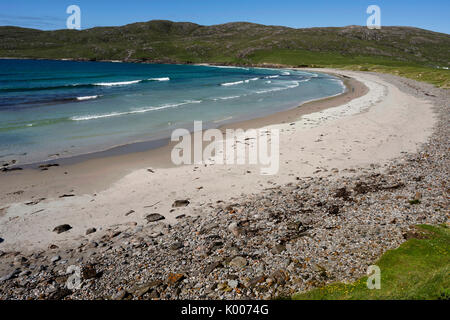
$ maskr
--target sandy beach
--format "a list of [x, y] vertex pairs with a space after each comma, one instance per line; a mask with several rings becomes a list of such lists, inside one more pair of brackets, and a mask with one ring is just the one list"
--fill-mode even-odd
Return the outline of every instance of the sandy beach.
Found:
[[[408, 239], [421, 237], [416, 224], [448, 224], [448, 92], [423, 83], [389, 75], [333, 70], [320, 70], [346, 76], [347, 94], [311, 103], [267, 117], [228, 125], [222, 128], [263, 128], [260, 134], [271, 128], [280, 130], [280, 172], [275, 175], [260, 175], [259, 166], [226, 166], [217, 164], [173, 166], [168, 161], [172, 144], [148, 151], [104, 156], [40, 170], [30, 169], [1, 173], [0, 246], [0, 299], [221, 299], [271, 299], [288, 296], [338, 281], [354, 281], [365, 275], [369, 266], [388, 250], [396, 248]], [[80, 271], [78, 288], [70, 284], [78, 267]]]
[[[47, 248], [51, 243], [60, 247], [73, 245], [83, 240], [87, 229], [95, 227], [98, 231], [94, 237], [110, 230], [112, 226], [124, 228], [146, 224], [145, 217], [151, 213], [159, 213], [165, 217], [165, 222], [173, 224], [180, 215], [195, 216], [201, 213], [203, 208], [247, 194], [256, 194], [269, 187], [288, 183], [303, 177], [316, 176], [330, 176], [343, 170], [383, 163], [406, 152], [414, 152], [419, 145], [425, 142], [432, 131], [434, 118], [430, 103], [404, 93], [393, 85], [374, 74], [326, 69], [321, 71], [345, 76], [349, 90], [344, 95], [306, 104], [298, 108], [263, 118], [227, 125], [226, 128], [276, 128], [280, 130], [280, 173], [273, 176], [261, 176], [257, 166], [196, 165], [172, 166], [169, 156], [173, 144], [149, 151], [92, 159], [73, 164], [52, 167], [45, 171], [30, 169], [19, 172], [2, 173], [0, 189], [0, 234], [4, 241], [0, 245], [0, 249], [28, 251]], [[51, 231], [60, 224], [69, 224], [73, 228], [61, 235]], [[175, 200], [189, 200], [189, 206], [178, 208], [172, 207]]]

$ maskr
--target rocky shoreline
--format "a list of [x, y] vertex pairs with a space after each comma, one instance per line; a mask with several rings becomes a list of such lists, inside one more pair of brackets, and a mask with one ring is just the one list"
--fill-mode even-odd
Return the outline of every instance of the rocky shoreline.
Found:
[[[0, 252], [0, 299], [270, 299], [285, 296], [336, 281], [351, 281], [365, 275], [368, 266], [372, 264], [387, 250], [395, 248], [407, 239], [415, 236], [414, 225], [448, 223], [449, 117], [449, 92], [423, 83], [388, 75], [379, 75], [407, 93], [432, 101], [438, 121], [428, 142], [416, 154], [407, 154], [384, 165], [373, 164], [366, 168], [341, 170], [319, 171], [312, 177], [299, 177], [296, 183], [281, 186], [275, 185], [259, 194], [244, 196], [212, 204], [196, 217], [178, 216], [178, 223], [170, 226], [149, 210], [147, 225], [128, 224], [114, 226], [105, 231], [89, 230], [75, 248], [60, 248], [53, 244], [47, 251], [30, 253], [18, 252]], [[80, 267], [81, 289], [67, 289], [75, 269], [69, 266]], [[65, 233], [71, 226], [60, 226], [55, 232]], [[190, 205], [186, 201], [175, 205]]]

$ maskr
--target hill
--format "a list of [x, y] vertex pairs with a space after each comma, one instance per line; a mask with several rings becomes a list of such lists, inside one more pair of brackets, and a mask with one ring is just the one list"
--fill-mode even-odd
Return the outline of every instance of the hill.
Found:
[[359, 68], [363, 70], [371, 68], [375, 65], [387, 68], [398, 67], [431, 68], [441, 70], [437, 73], [447, 78], [448, 70], [442, 72], [442, 68], [449, 68], [450, 35], [409, 27], [384, 27], [380, 30], [370, 30], [365, 27], [357, 26], [299, 29], [277, 26], [270, 26], [241, 22], [210, 26], [203, 26], [191, 23], [155, 20], [147, 22], [131, 24], [119, 27], [99, 27], [80, 31], [74, 30], [45, 31], [15, 27], [0, 27], [0, 57], [94, 60], [117, 60], [134, 62], [187, 63], [205, 63], [253, 65], [324, 66]]

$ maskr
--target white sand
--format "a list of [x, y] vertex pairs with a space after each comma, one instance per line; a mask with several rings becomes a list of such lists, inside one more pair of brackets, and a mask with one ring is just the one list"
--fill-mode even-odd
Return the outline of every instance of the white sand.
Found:
[[[435, 119], [430, 104], [402, 92], [391, 84], [372, 74], [335, 70], [323, 70], [356, 78], [369, 88], [369, 93], [346, 104], [301, 117], [294, 125], [288, 124], [274, 125], [267, 128], [280, 128], [280, 170], [277, 176], [261, 176], [257, 166], [226, 166], [222, 165], [200, 166], [191, 165], [165, 169], [158, 169], [152, 174], [144, 170], [138, 170], [126, 176], [95, 196], [87, 195], [61, 199], [50, 199], [33, 206], [17, 203], [11, 204], [6, 212], [0, 213], [0, 236], [6, 240], [0, 246], [0, 250], [21, 250], [47, 248], [49, 244], [63, 245], [75, 242], [79, 243], [84, 236], [86, 229], [93, 227], [103, 231], [114, 225], [130, 226], [129, 222], [135, 222], [139, 225], [146, 225], [145, 215], [152, 213], [160, 213], [166, 217], [166, 222], [176, 223], [175, 217], [181, 214], [196, 215], [204, 207], [219, 200], [227, 201], [242, 194], [255, 193], [274, 184], [283, 184], [295, 181], [296, 177], [312, 176], [319, 168], [323, 171], [314, 174], [330, 175], [332, 167], [338, 169], [363, 167], [373, 163], [381, 164], [406, 152], [413, 152], [431, 133]], [[188, 199], [192, 202], [188, 207], [179, 208], [170, 213], [172, 202], [177, 199]], [[55, 226], [68, 223], [74, 228], [68, 232], [58, 235], [52, 231]], [[133, 214], [125, 216], [129, 210], [135, 210]], [[155, 204], [150, 208], [144, 207]]]

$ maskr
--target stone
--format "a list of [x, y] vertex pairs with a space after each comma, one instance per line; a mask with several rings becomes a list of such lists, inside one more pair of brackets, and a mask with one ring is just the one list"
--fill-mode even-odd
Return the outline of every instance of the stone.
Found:
[[148, 223], [154, 222], [162, 220], [163, 220], [166, 218], [162, 215], [157, 213], [153, 213], [148, 215], [144, 218], [146, 219]]
[[125, 215], [126, 216], [128, 216], [135, 212], [134, 210], [132, 210], [128, 211]]
[[188, 200], [175, 200], [173, 204], [172, 203], [172, 207], [176, 208], [181, 207], [185, 207], [189, 205], [190, 203], [190, 201]]
[[229, 287], [234, 289], [238, 287], [239, 283], [237, 280], [230, 280], [229, 279], [228, 284]]
[[39, 165], [39, 168], [42, 169], [47, 169], [51, 167], [56, 167], [60, 165], [55, 163], [53, 164], [45, 164]]
[[49, 300], [61, 300], [68, 296], [72, 294], [72, 291], [66, 288], [59, 288], [49, 296]]
[[0, 237], [0, 243], [3, 243], [4, 241], [4, 239]]
[[241, 230], [238, 224], [239, 223], [234, 222], [232, 223], [228, 226], [228, 230], [231, 232], [232, 232], [233, 235], [237, 237], [241, 234]]
[[82, 267], [81, 274], [84, 280], [85, 279], [91, 279], [96, 278], [98, 274], [94, 266], [95, 265], [89, 264]]
[[331, 205], [328, 210], [328, 213], [331, 215], [338, 215], [340, 210], [339, 206], [335, 205]]
[[86, 230], [86, 235], [88, 235], [96, 232], [98, 230], [95, 228], [90, 228]]
[[53, 232], [56, 232], [58, 234], [69, 231], [69, 230], [73, 228], [68, 224], [63, 224], [58, 226], [53, 229]]
[[180, 282], [184, 279], [185, 279], [185, 275], [180, 273], [169, 273], [167, 280], [167, 282], [169, 285], [173, 285]]
[[152, 281], [145, 284], [141, 286], [135, 290], [134, 295], [139, 298], [147, 293], [152, 289], [161, 285], [163, 281], [159, 280], [155, 280], [157, 281]]
[[222, 266], [222, 262], [220, 261], [216, 261], [211, 263], [206, 267], [204, 271], [205, 275], [208, 275], [213, 271], [220, 266]]
[[0, 282], [7, 281], [12, 279], [16, 277], [21, 273], [21, 269], [18, 268], [8, 274], [0, 278]]
[[244, 268], [247, 264], [247, 260], [244, 258], [240, 256], [237, 256], [230, 261], [229, 265], [233, 267], [240, 268]]
[[170, 249], [176, 251], [174, 250], [178, 250], [184, 247], [184, 245], [180, 242], [177, 242], [173, 243], [171, 246], [170, 244]]
[[132, 294], [125, 290], [121, 290], [112, 296], [113, 301], [114, 300], [128, 300], [132, 298]]
[[271, 251], [274, 254], [279, 254], [286, 250], [286, 246], [281, 244], [278, 244], [274, 246]]
[[59, 255], [55, 255], [57, 256], [53, 256], [51, 259], [51, 262], [54, 263], [62, 259], [61, 258]]
[[14, 259], [15, 264], [18, 265], [23, 265], [27, 263], [28, 261], [28, 259], [23, 256], [16, 256]]

